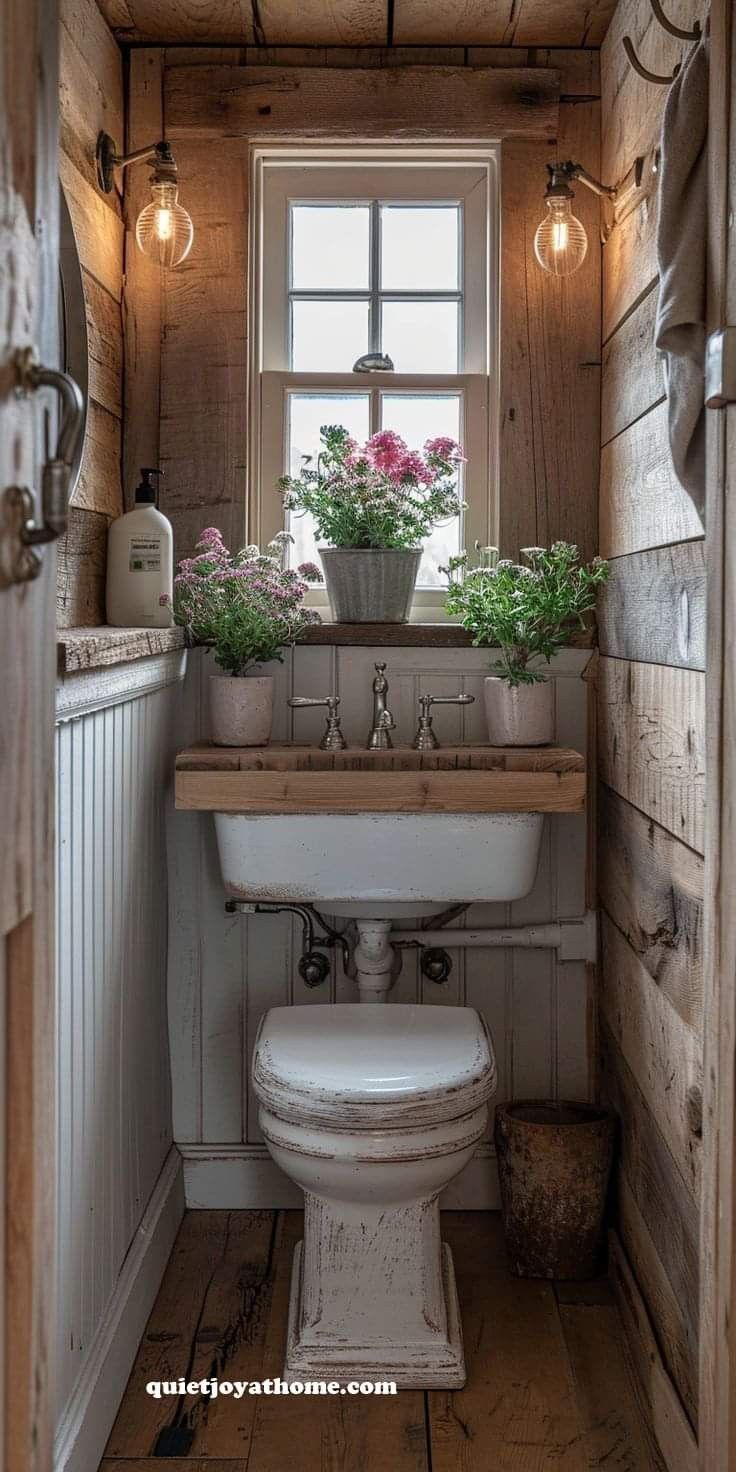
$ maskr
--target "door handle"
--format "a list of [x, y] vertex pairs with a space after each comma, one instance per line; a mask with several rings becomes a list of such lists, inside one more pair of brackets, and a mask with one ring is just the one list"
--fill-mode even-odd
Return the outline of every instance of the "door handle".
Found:
[[37, 547], [55, 540], [65, 533], [67, 524], [68, 500], [70, 476], [85, 421], [84, 397], [75, 380], [67, 372], [42, 366], [35, 361], [32, 349], [24, 349], [16, 353], [14, 361], [17, 393], [25, 397], [43, 387], [51, 387], [58, 393], [60, 400], [60, 417], [55, 449], [52, 453], [48, 438], [48, 414], [45, 423], [45, 458], [41, 478], [41, 522], [36, 521], [36, 497], [29, 487], [11, 487], [7, 494], [20, 521], [19, 532], [20, 548], [15, 562], [13, 580], [17, 582], [29, 581], [38, 576], [42, 563]]

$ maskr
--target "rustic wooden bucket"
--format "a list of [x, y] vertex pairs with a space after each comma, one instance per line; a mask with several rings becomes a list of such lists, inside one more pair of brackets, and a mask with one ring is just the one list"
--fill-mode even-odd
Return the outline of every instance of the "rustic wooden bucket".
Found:
[[583, 1280], [594, 1275], [599, 1267], [603, 1215], [614, 1144], [615, 1116], [602, 1107], [567, 1101], [552, 1102], [522, 1100], [496, 1107], [495, 1136], [509, 1268], [516, 1276]]

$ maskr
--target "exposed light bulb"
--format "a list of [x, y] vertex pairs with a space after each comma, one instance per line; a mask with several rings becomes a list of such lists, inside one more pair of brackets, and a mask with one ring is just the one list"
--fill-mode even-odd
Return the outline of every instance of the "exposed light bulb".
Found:
[[193, 239], [193, 223], [188, 213], [178, 202], [178, 188], [174, 182], [157, 180], [155, 176], [151, 186], [152, 202], [141, 211], [136, 224], [136, 238], [138, 246], [143, 253], [158, 264], [170, 268], [178, 266], [189, 253]]
[[538, 227], [534, 239], [534, 249], [537, 260], [543, 269], [557, 276], [571, 275], [580, 268], [586, 256], [588, 243], [586, 231], [580, 220], [572, 214], [571, 195], [551, 194], [546, 199], [546, 215]]

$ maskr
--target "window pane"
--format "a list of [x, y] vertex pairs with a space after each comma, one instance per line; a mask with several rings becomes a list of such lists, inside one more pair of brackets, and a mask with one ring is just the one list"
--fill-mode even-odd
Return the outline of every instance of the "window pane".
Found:
[[351, 371], [357, 358], [369, 350], [369, 305], [367, 301], [327, 301], [293, 300], [292, 305], [292, 329], [291, 368], [296, 371]]
[[424, 290], [453, 291], [459, 288], [459, 206], [414, 207], [382, 205], [381, 210], [381, 290]]
[[[370, 434], [370, 401], [367, 393], [345, 394], [321, 392], [317, 393], [289, 393], [288, 423], [287, 465], [292, 476], [298, 476], [303, 466], [303, 455], [316, 456], [320, 448], [320, 427], [330, 424], [340, 424], [346, 427], [352, 436], [362, 444]], [[287, 514], [286, 528], [295, 539], [295, 545], [289, 549], [290, 564], [295, 566], [305, 561], [319, 562], [313, 519], [309, 514]]]
[[370, 211], [367, 205], [291, 205], [291, 284], [294, 289], [367, 289], [369, 285], [370, 235]]
[[[462, 406], [460, 394], [381, 394], [381, 411], [382, 427], [394, 429], [402, 436], [410, 448], [422, 449], [427, 440], [444, 434], [457, 441], [461, 441]], [[447, 565], [448, 558], [461, 550], [462, 520], [459, 516], [438, 526], [426, 541], [418, 581], [419, 588], [444, 588], [447, 579], [439, 572], [439, 567]], [[461, 473], [460, 482], [460, 496], [463, 490]]]
[[404, 302], [385, 301], [382, 306], [381, 350], [390, 355], [397, 372], [436, 373], [454, 373], [458, 371], [458, 319], [459, 305], [455, 302]]

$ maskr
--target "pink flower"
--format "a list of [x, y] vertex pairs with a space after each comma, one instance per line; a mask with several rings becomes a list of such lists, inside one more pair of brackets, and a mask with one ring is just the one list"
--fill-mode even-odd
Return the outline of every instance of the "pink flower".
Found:
[[407, 452], [406, 442], [392, 430], [382, 430], [373, 435], [368, 441], [365, 447], [365, 457], [378, 469], [390, 473], [396, 470], [403, 457]]
[[462, 449], [452, 438], [445, 436], [439, 436], [427, 441], [424, 446], [425, 454], [436, 456], [442, 459], [455, 461], [464, 459]]
[[311, 562], [306, 562], [299, 565], [297, 572], [307, 581], [321, 581], [322, 573], [315, 563]]
[[203, 547], [220, 548], [224, 545], [221, 533], [219, 529], [215, 527], [208, 527], [202, 531], [198, 540], [197, 545]]
[[418, 451], [408, 451], [402, 458], [397, 468], [396, 478], [400, 480], [411, 477], [421, 484], [430, 484], [435, 477]]

